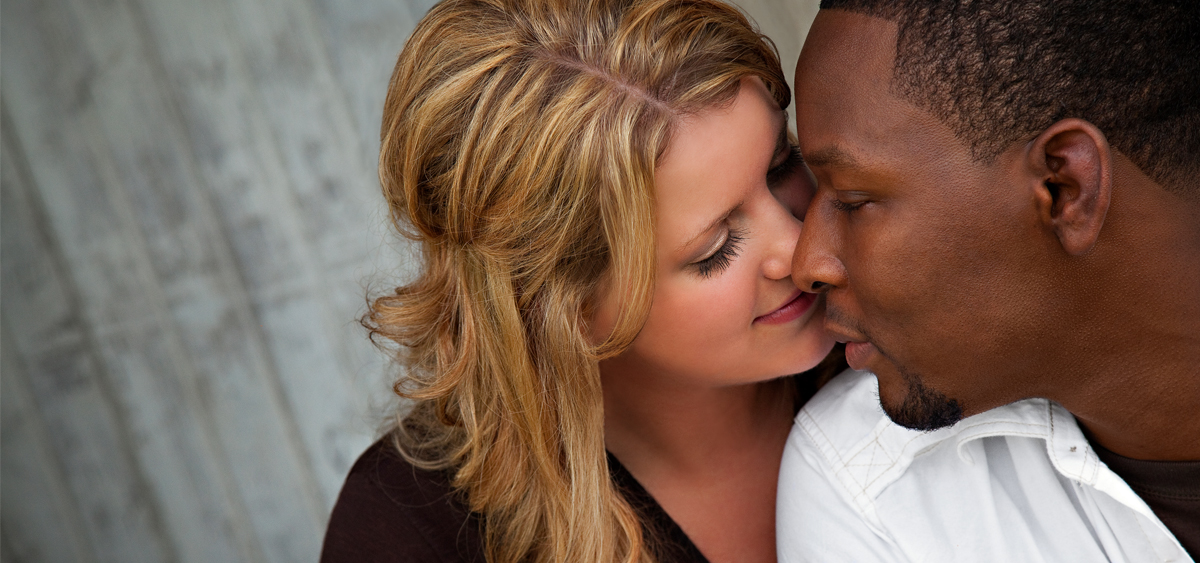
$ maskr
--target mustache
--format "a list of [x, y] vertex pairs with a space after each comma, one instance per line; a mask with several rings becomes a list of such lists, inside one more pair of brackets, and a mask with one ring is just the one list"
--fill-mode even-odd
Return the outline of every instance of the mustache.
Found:
[[870, 337], [860, 321], [834, 306], [827, 299], [825, 310], [825, 323], [828, 327], [831, 325], [853, 333], [857, 336], [861, 336], [864, 340], [871, 341]]
[[841, 333], [849, 332], [858, 340], [870, 342], [879, 354], [892, 362], [896, 362], [895, 357], [890, 354], [888, 345], [880, 345], [858, 319], [831, 305], [827, 299], [825, 313], [825, 324], [827, 328], [831, 326], [838, 328]]

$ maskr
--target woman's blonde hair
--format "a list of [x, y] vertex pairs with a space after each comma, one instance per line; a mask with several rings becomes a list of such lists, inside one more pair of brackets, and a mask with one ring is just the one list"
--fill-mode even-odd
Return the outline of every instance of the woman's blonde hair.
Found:
[[[635, 561], [654, 560], [637, 517], [609, 479], [598, 360], [621, 352], [636, 336], [650, 308], [654, 267], [654, 171], [680, 118], [732, 101], [742, 77], [758, 76], [782, 108], [791, 98], [774, 48], [735, 7], [709, 0], [444, 0], [425, 15], [399, 56], [385, 102], [379, 172], [394, 224], [421, 245], [422, 267], [417, 280], [373, 301], [364, 322], [377, 341], [391, 342], [405, 371], [394, 391], [415, 403], [393, 434], [400, 451], [417, 466], [451, 470], [452, 484], [483, 518], [485, 554], [492, 563]], [[598, 344], [587, 324], [602, 288], [622, 301], [615, 328]]]

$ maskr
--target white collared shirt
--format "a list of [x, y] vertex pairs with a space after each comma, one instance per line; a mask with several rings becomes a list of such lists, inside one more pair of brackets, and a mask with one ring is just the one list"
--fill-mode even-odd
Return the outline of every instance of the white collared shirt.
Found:
[[1176, 539], [1130, 487], [1098, 459], [1070, 412], [1046, 399], [1028, 399], [964, 419], [952, 427], [930, 432], [908, 430], [889, 421], [879, 404], [877, 381], [872, 373], [847, 371], [830, 382], [798, 413], [785, 449], [778, 488], [777, 533], [779, 562], [1047, 562], [1193, 562]]

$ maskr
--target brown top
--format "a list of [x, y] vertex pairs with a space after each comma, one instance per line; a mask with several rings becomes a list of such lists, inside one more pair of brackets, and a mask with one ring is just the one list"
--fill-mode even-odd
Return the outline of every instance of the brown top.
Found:
[[[404, 460], [385, 439], [367, 449], [351, 469], [335, 506], [327, 529], [320, 561], [324, 563], [425, 562], [484, 562], [480, 530], [480, 515], [468, 511], [449, 486], [449, 476], [444, 472], [420, 470]], [[609, 453], [610, 475], [618, 488], [642, 518], [648, 541], [654, 545], [662, 563], [708, 563], [705, 558], [680, 528], [621, 464]]]
[[1092, 442], [1097, 455], [1110, 469], [1124, 480], [1145, 502], [1180, 542], [1184, 549], [1195, 559], [1200, 559], [1200, 461], [1145, 461], [1120, 456]]

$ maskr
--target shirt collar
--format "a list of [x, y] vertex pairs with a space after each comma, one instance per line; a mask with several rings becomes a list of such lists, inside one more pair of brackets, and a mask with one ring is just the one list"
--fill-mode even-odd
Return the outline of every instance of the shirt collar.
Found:
[[1072, 414], [1060, 405], [1047, 399], [1026, 399], [966, 418], [954, 426], [943, 431], [953, 432], [959, 458], [968, 463], [975, 463], [966, 444], [975, 440], [991, 436], [1020, 436], [1040, 438], [1045, 441], [1048, 456], [1055, 469], [1062, 475], [1103, 492], [1154, 521], [1156, 517], [1145, 503], [1123, 480], [1104, 465], [1089, 442]]

